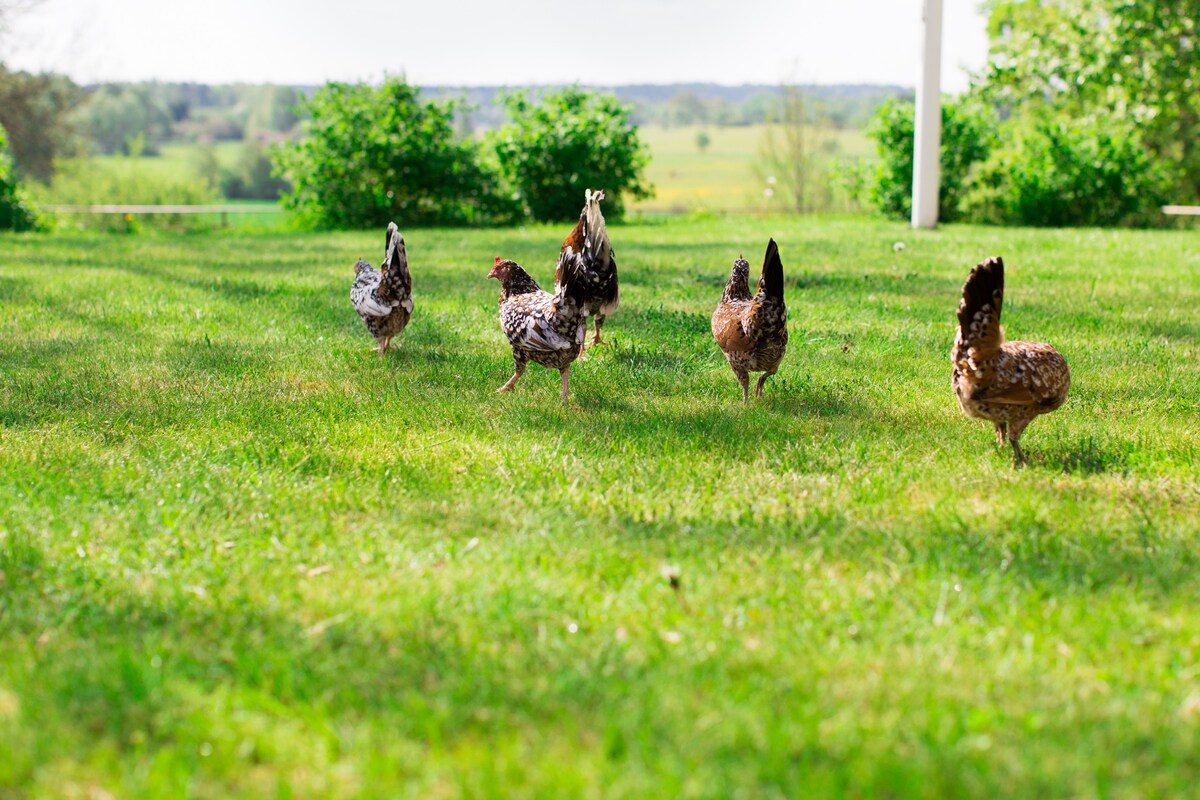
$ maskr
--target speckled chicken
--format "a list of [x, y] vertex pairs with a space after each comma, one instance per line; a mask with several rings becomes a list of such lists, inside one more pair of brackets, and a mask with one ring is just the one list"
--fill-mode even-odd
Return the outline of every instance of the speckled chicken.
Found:
[[1063, 356], [1049, 344], [1018, 341], [1005, 341], [1000, 323], [1004, 286], [1004, 265], [1000, 258], [992, 257], [973, 268], [965, 284], [957, 313], [959, 326], [952, 352], [952, 387], [964, 412], [969, 417], [993, 422], [998, 443], [1011, 442], [1017, 466], [1029, 463], [1018, 443], [1021, 434], [1035, 417], [1058, 409], [1066, 399], [1070, 383], [1069, 368]]
[[712, 317], [712, 332], [742, 388], [744, 403], [749, 398], [749, 372], [762, 372], [755, 390], [756, 397], [761, 396], [766, 379], [777, 371], [786, 351], [788, 339], [783, 270], [776, 243], [772, 238], [768, 245], [756, 295], [751, 296], [748, 285], [749, 263], [740, 256], [734, 263], [722, 297]]
[[414, 309], [411, 276], [408, 269], [404, 240], [393, 221], [387, 228], [385, 257], [378, 272], [361, 257], [355, 265], [355, 279], [350, 292], [351, 303], [378, 344], [378, 352], [382, 358], [390, 346], [391, 340], [405, 328]]
[[497, 257], [488, 277], [500, 280], [499, 315], [500, 324], [511, 346], [515, 365], [515, 373], [497, 392], [509, 392], [523, 373], [529, 360], [560, 372], [562, 380], [562, 401], [566, 404], [568, 397], [568, 377], [571, 365], [580, 354], [586, 333], [586, 314], [573, 297], [582, 276], [581, 264], [578, 259], [560, 260], [559, 269], [560, 279], [553, 294], [542, 290], [534, 279], [518, 263]]
[[601, 328], [607, 317], [616, 312], [619, 306], [619, 291], [616, 262], [608, 236], [606, 225], [599, 204], [604, 198], [604, 191], [585, 190], [585, 202], [579, 221], [563, 243], [555, 276], [556, 290], [562, 283], [565, 264], [570, 263], [579, 269], [580, 278], [571, 290], [571, 297], [587, 316], [594, 317], [595, 334], [592, 345], [607, 345], [601, 338]]

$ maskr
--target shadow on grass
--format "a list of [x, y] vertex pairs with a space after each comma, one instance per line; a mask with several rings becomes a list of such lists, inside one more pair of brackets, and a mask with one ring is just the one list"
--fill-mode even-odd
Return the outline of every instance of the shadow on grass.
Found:
[[1129, 468], [1127, 449], [1107, 446], [1090, 437], [1077, 444], [1062, 450], [1050, 449], [1032, 457], [1035, 463], [1061, 468], [1066, 474], [1092, 475], [1112, 473], [1126, 473]]

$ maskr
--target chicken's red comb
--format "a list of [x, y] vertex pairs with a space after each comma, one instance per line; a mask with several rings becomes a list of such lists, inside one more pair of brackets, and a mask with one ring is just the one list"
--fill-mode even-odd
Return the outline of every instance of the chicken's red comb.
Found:
[[494, 265], [499, 265], [502, 261], [501, 257], [497, 256], [495, 256], [494, 261]]

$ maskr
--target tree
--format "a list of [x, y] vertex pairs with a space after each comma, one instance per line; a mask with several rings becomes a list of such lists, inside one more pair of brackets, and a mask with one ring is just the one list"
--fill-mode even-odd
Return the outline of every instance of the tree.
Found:
[[454, 127], [455, 101], [421, 103], [417, 90], [400, 78], [387, 78], [380, 87], [329, 82], [303, 104], [312, 118], [304, 124], [305, 137], [279, 146], [275, 152], [276, 172], [290, 181], [294, 189], [282, 199], [305, 223], [324, 228], [379, 228], [393, 219], [403, 226], [441, 224], [451, 225], [497, 221], [511, 215], [511, 207], [496, 193], [496, 177], [480, 165], [476, 144], [456, 137]]
[[606, 191], [605, 216], [611, 219], [622, 218], [626, 201], [652, 196], [652, 188], [643, 175], [649, 154], [630, 121], [630, 110], [612, 97], [571, 88], [545, 95], [538, 103], [521, 91], [503, 98], [512, 120], [489, 137], [502, 173], [531, 217], [540, 221], [566, 221], [578, 216], [587, 187]]
[[7, 129], [16, 175], [46, 181], [53, 175], [55, 159], [74, 154], [80, 149], [79, 128], [72, 113], [83, 99], [82, 91], [65, 76], [50, 74], [35, 75], [24, 72], [12, 72], [0, 64], [0, 124]]
[[806, 213], [827, 205], [828, 188], [823, 178], [823, 169], [819, 155], [823, 145], [823, 112], [819, 103], [815, 102], [798, 86], [788, 83], [782, 87], [773, 110], [769, 114], [760, 149], [759, 177], [768, 184], [766, 192], [769, 199], [777, 195], [796, 213]]
[[1125, 119], [1137, 127], [1146, 146], [1157, 156], [1182, 168], [1176, 188], [1182, 199], [1200, 200], [1200, 0], [992, 0], [989, 4], [990, 62], [976, 82], [975, 92], [1000, 107], [1005, 114], [1049, 113], [1062, 119]]
[[144, 152], [149, 155], [155, 154], [159, 143], [170, 136], [173, 121], [172, 113], [166, 104], [156, 97], [146, 85], [111, 84], [100, 87], [92, 93], [78, 111], [90, 140], [101, 153], [109, 154], [120, 153], [129, 154], [129, 143], [140, 135], [148, 145]]

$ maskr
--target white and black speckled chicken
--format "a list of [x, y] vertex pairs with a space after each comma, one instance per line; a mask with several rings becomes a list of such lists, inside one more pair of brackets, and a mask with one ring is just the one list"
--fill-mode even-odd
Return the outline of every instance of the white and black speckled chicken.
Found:
[[963, 411], [969, 417], [993, 422], [998, 443], [1011, 442], [1017, 466], [1030, 463], [1018, 444], [1022, 432], [1035, 417], [1057, 410], [1066, 400], [1070, 382], [1068, 365], [1062, 355], [1049, 344], [1018, 341], [1005, 341], [1000, 323], [1004, 286], [1004, 265], [1000, 258], [992, 257], [973, 268], [965, 284], [957, 313], [959, 326], [952, 352], [952, 387]]
[[412, 283], [407, 263], [404, 239], [393, 221], [388, 225], [386, 237], [386, 253], [379, 272], [363, 259], [359, 259], [355, 266], [355, 280], [350, 291], [350, 300], [369, 332], [378, 341], [378, 352], [382, 358], [390, 346], [391, 340], [406, 327], [413, 311]]
[[752, 298], [748, 285], [749, 263], [740, 257], [735, 261], [722, 297], [712, 317], [712, 332], [743, 390], [743, 401], [748, 401], [750, 372], [762, 371], [755, 390], [756, 397], [761, 397], [766, 379], [776, 372], [785, 354], [788, 338], [783, 269], [776, 244], [772, 238], [767, 247], [757, 292]]
[[600, 201], [604, 199], [604, 191], [585, 190], [585, 202], [579, 221], [563, 243], [555, 276], [556, 290], [562, 283], [565, 263], [569, 263], [579, 270], [581, 278], [571, 290], [571, 297], [587, 316], [593, 316], [595, 331], [592, 345], [607, 345], [601, 338], [601, 328], [607, 317], [616, 312], [619, 306], [619, 291], [616, 262], [609, 239], [605, 221], [600, 209]]
[[500, 280], [499, 315], [500, 324], [511, 346], [515, 365], [514, 375], [499, 389], [499, 393], [510, 391], [523, 373], [529, 360], [560, 372], [562, 380], [562, 401], [566, 404], [568, 397], [568, 376], [571, 365], [580, 354], [586, 333], [586, 314], [573, 297], [582, 276], [582, 268], [578, 259], [560, 260], [559, 271], [561, 277], [553, 294], [542, 290], [534, 279], [517, 263], [496, 257], [494, 266], [487, 277]]

